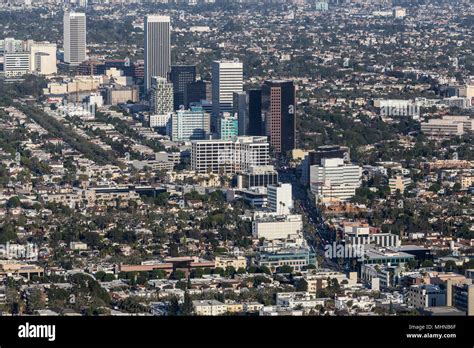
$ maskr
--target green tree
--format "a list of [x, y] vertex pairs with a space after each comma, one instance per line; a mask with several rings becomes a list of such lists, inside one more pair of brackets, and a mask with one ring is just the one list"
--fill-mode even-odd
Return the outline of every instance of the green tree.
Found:
[[297, 281], [296, 282], [295, 287], [296, 291], [299, 291], [304, 292], [308, 291], [308, 285], [307, 281], [303, 278], [302, 278]]
[[287, 265], [282, 265], [284, 266], [278, 267], [277, 272], [278, 273], [291, 273], [293, 272], [293, 268], [291, 266]]
[[179, 280], [180, 280], [186, 277], [185, 272], [181, 270], [175, 270], [172, 274], [172, 279]]
[[7, 200], [6, 207], [10, 209], [12, 208], [16, 208], [20, 206], [21, 204], [21, 202], [18, 196], [14, 196]]
[[429, 268], [429, 267], [433, 267], [434, 265], [432, 261], [430, 260], [424, 260], [422, 263], [422, 267]]
[[457, 268], [457, 266], [455, 262], [456, 261], [450, 260], [446, 261], [446, 262], [444, 267], [445, 271], [452, 271]]
[[190, 295], [186, 290], [184, 297], [184, 301], [181, 307], [181, 313], [184, 315], [191, 315], [193, 312], [193, 307], [192, 300]]

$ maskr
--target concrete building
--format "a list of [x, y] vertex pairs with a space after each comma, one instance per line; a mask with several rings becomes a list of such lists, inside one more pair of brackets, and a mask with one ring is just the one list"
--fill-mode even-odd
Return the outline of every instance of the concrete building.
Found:
[[362, 281], [368, 285], [373, 286], [384, 289], [394, 287], [398, 285], [398, 279], [396, 274], [398, 270], [396, 266], [381, 265], [375, 264], [362, 264], [360, 268], [360, 277]]
[[468, 116], [448, 115], [444, 115], [441, 120], [445, 120], [450, 121], [454, 123], [462, 123], [463, 125], [463, 131], [467, 133], [468, 132], [473, 132], [474, 130], [474, 118]]
[[171, 61], [170, 27], [170, 16], [150, 15], [146, 15], [144, 23], [144, 66], [144, 80], [145, 90], [148, 91], [152, 86], [152, 78], [156, 76], [167, 79], [170, 71]]
[[301, 215], [278, 215], [276, 216], [271, 216], [257, 217], [252, 223], [252, 236], [257, 239], [264, 238], [267, 240], [282, 239], [287, 239], [291, 236], [303, 234], [303, 223]]
[[137, 87], [112, 86], [106, 88], [106, 104], [111, 105], [125, 104], [131, 101], [131, 102], [135, 103], [139, 101], [139, 91]]
[[394, 234], [388, 233], [370, 233], [368, 228], [353, 226], [352, 231], [346, 231], [344, 234], [344, 238], [347, 243], [353, 245], [367, 245], [372, 244], [377, 246], [386, 247], [396, 247], [400, 246], [400, 240], [399, 236]]
[[3, 44], [4, 72], [5, 78], [18, 78], [31, 73], [39, 75], [51, 75], [57, 73], [56, 58], [56, 45], [48, 42], [35, 42], [32, 40], [24, 40], [4, 39]]
[[171, 132], [170, 134], [172, 141], [182, 141], [201, 140], [206, 139], [207, 135], [210, 134], [210, 115], [202, 110], [200, 107], [193, 107], [189, 110], [179, 110], [172, 114], [171, 119]]
[[331, 145], [323, 145], [325, 146], [320, 146], [315, 150], [310, 151], [303, 155], [303, 160], [301, 164], [302, 173], [301, 174], [301, 182], [305, 185], [309, 185], [310, 175], [310, 166], [315, 165], [321, 165], [321, 160], [324, 158], [338, 158], [343, 159], [345, 164], [350, 164], [350, 150], [347, 146]]
[[257, 253], [256, 261], [258, 266], [265, 266], [273, 270], [275, 270], [283, 266], [289, 266], [293, 268], [293, 270], [300, 271], [309, 265], [315, 265], [317, 264], [315, 252], [309, 247], [297, 247], [293, 248], [284, 248], [273, 251], [263, 251]]
[[317, 201], [323, 203], [337, 201], [345, 201], [354, 196], [357, 188], [360, 187], [360, 183], [362, 172], [362, 168], [361, 167], [349, 164], [345, 164], [343, 159], [339, 158], [323, 158], [321, 161], [321, 165], [314, 165], [310, 166], [310, 187], [311, 191], [315, 196]]
[[474, 316], [474, 285], [471, 279], [467, 279], [466, 281], [460, 282], [456, 282], [449, 279], [446, 283], [446, 305], [454, 307], [465, 312], [469, 316]]
[[57, 73], [57, 62], [56, 58], [57, 50], [56, 44], [47, 42], [36, 42], [30, 45], [30, 71], [36, 74], [41, 75], [51, 75]]
[[192, 142], [191, 157], [191, 165], [192, 169], [199, 173], [205, 173], [209, 172], [227, 174], [234, 174], [238, 172], [247, 170], [252, 166], [268, 165], [270, 160], [269, 155], [269, 145], [266, 137], [238, 137], [234, 140], [200, 140]]
[[328, 280], [336, 279], [340, 285], [344, 280], [350, 285], [355, 285], [357, 282], [357, 272], [350, 272], [349, 277], [345, 274], [340, 272], [334, 271], [327, 269], [320, 269], [318, 270], [313, 270], [309, 271], [304, 277], [308, 285], [308, 292], [314, 293], [329, 286]]
[[219, 316], [225, 314], [227, 311], [227, 305], [219, 301], [215, 300], [194, 300], [193, 303], [194, 310], [196, 315], [201, 316]]
[[267, 200], [268, 208], [280, 215], [285, 215], [290, 214], [291, 210], [293, 209], [292, 186], [290, 183], [283, 183], [285, 184], [267, 185]]
[[233, 92], [241, 92], [243, 89], [243, 63], [236, 60], [233, 61], [213, 61], [211, 75], [212, 73], [212, 125], [214, 129], [217, 129], [217, 123], [220, 115], [224, 112], [233, 112]]
[[64, 56], [64, 62], [69, 65], [76, 66], [86, 60], [86, 17], [85, 13], [65, 12], [63, 19], [63, 34]]
[[248, 170], [238, 173], [237, 180], [237, 187], [240, 188], [263, 187], [267, 187], [269, 185], [278, 185], [278, 173], [271, 164], [264, 166], [251, 166]]
[[151, 79], [150, 98], [150, 109], [153, 113], [158, 114], [166, 114], [173, 111], [173, 87], [172, 83], [168, 82], [165, 78], [157, 76], [153, 76]]
[[421, 131], [425, 134], [430, 137], [438, 137], [442, 138], [444, 137], [461, 136], [464, 134], [463, 123], [455, 123], [451, 121], [447, 120], [432, 119], [427, 122], [421, 124]]
[[426, 284], [420, 285], [413, 285], [409, 287], [406, 294], [406, 298], [407, 304], [416, 308], [420, 308], [442, 306], [446, 306], [446, 296], [445, 291], [436, 285]]
[[389, 181], [390, 194], [395, 194], [398, 189], [400, 193], [403, 194], [407, 186], [411, 184], [411, 178], [402, 176], [397, 174], [394, 178], [390, 178]]
[[5, 53], [9, 53], [20, 52], [25, 51], [24, 45], [25, 41], [12, 38], [6, 38], [2, 40], [0, 40], [0, 54], [4, 55]]
[[292, 309], [301, 308], [312, 309], [319, 305], [323, 307], [325, 303], [328, 299], [324, 298], [317, 298], [316, 294], [308, 292], [280, 292], [276, 294], [276, 305], [282, 307], [288, 307]]
[[158, 115], [150, 115], [148, 119], [150, 128], [164, 128], [169, 129], [169, 124], [170, 124], [173, 113], [166, 113], [168, 114]]
[[409, 262], [411, 260], [415, 259], [414, 255], [401, 251], [396, 250], [396, 248], [388, 248], [382, 247], [366, 246], [364, 249], [364, 257], [360, 259], [363, 264], [399, 265], [400, 264]]
[[44, 275], [44, 268], [35, 265], [31, 265], [26, 263], [14, 262], [2, 262], [0, 265], [0, 278], [7, 277], [21, 276], [29, 280], [30, 280], [33, 275], [39, 277]]
[[244, 268], [245, 269], [247, 265], [247, 261], [245, 257], [244, 256], [230, 257], [220, 256], [216, 256], [215, 261], [215, 267], [225, 269], [229, 267], [233, 267], [236, 271], [240, 268]]
[[327, 1], [316, 1], [315, 4], [315, 11], [321, 12], [325, 12], [329, 10], [329, 6]]
[[11, 53], [6, 53], [4, 56], [4, 65], [3, 63], [4, 70], [4, 74], [5, 78], [10, 79], [15, 79], [20, 78], [25, 75], [31, 73], [31, 56], [30, 52], [13, 52]]

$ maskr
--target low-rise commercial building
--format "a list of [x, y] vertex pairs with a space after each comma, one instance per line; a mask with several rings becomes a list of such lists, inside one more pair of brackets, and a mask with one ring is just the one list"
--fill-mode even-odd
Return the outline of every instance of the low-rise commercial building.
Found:
[[436, 285], [426, 284], [421, 285], [413, 285], [409, 287], [406, 294], [406, 298], [407, 304], [416, 308], [420, 308], [441, 306], [445, 306], [446, 302], [446, 292]]
[[268, 240], [279, 239], [287, 239], [289, 236], [301, 234], [303, 230], [303, 223], [301, 215], [279, 215], [275, 216], [256, 217], [252, 224], [252, 236], [257, 239], [264, 238]]

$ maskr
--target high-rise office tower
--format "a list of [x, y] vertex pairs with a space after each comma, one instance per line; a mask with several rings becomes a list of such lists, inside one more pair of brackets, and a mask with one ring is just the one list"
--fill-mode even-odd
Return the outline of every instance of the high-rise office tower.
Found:
[[237, 115], [238, 123], [238, 134], [242, 136], [247, 134], [248, 124], [248, 120], [247, 96], [246, 92], [242, 91], [243, 92], [233, 92], [233, 111], [234, 115]]
[[295, 115], [296, 111], [295, 96], [295, 87], [293, 81], [287, 80], [268, 80], [264, 82], [262, 89], [262, 110], [264, 117], [267, 137], [269, 136], [271, 146], [276, 154], [283, 154], [296, 148], [296, 120]]
[[262, 116], [262, 91], [259, 89], [252, 89], [247, 91], [248, 118], [249, 119], [248, 124], [248, 135], [256, 136], [259, 135], [264, 135], [265, 133]]
[[182, 104], [183, 108], [187, 108], [184, 98], [187, 85], [196, 81], [196, 66], [192, 65], [171, 65], [171, 71], [169, 75], [169, 79], [173, 85], [174, 95], [174, 109], [178, 110]]
[[145, 89], [149, 90], [151, 86], [151, 77], [156, 76], [167, 78], [170, 71], [171, 60], [170, 37], [170, 16], [148, 15], [145, 18], [144, 26], [145, 48], [144, 54], [145, 68]]
[[191, 103], [200, 103], [203, 101], [207, 101], [210, 103], [212, 99], [212, 90], [210, 82], [200, 80], [195, 82], [187, 84], [185, 90], [184, 97], [185, 107], [189, 107]]
[[85, 13], [65, 12], [63, 19], [63, 26], [64, 62], [70, 65], [75, 66], [86, 60], [86, 17]]
[[257, 89], [253, 89], [243, 92], [234, 92], [233, 104], [234, 112], [238, 115], [239, 129], [239, 135], [249, 135], [256, 136], [265, 134], [263, 127], [261, 101], [261, 90]]
[[224, 112], [233, 112], [233, 93], [243, 91], [243, 64], [237, 60], [233, 61], [213, 61], [212, 64], [212, 118], [214, 129], [216, 129], [218, 119], [220, 114]]
[[161, 77], [155, 76], [151, 78], [150, 97], [150, 109], [154, 114], [163, 115], [173, 111], [173, 87], [171, 83], [166, 80], [168, 79]]

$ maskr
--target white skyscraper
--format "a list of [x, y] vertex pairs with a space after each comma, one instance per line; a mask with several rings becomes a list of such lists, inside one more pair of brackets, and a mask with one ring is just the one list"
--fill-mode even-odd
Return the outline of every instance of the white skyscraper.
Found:
[[151, 77], [156, 76], [167, 78], [170, 71], [171, 61], [170, 36], [170, 16], [149, 15], [145, 17], [144, 27], [145, 43], [144, 61], [145, 67], [144, 71], [145, 77], [145, 89], [148, 90], [151, 86]]
[[237, 60], [232, 61], [212, 61], [212, 123], [215, 129], [217, 129], [217, 122], [221, 113], [226, 112], [233, 112], [233, 93], [243, 91], [243, 64]]
[[85, 13], [65, 12], [63, 20], [64, 29], [63, 33], [64, 43], [64, 62], [70, 65], [78, 65], [86, 60], [86, 18]]
[[292, 185], [288, 183], [282, 183], [284, 184], [270, 185], [267, 187], [268, 199], [268, 207], [274, 212], [278, 214], [283, 215], [289, 214], [293, 208]]

